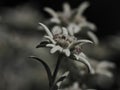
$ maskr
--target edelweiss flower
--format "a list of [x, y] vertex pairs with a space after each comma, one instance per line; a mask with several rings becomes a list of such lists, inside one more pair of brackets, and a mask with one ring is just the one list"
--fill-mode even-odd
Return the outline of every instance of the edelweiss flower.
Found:
[[95, 25], [87, 21], [85, 17], [84, 18], [83, 14], [86, 9], [87, 7], [88, 9], [89, 3], [87, 2], [85, 2], [81, 4], [77, 9], [73, 10], [71, 10], [71, 8], [69, 4], [67, 3], [63, 4], [63, 12], [57, 12], [50, 8], [46, 7], [45, 10], [46, 11], [53, 17], [50, 19], [52, 23], [53, 22], [58, 24], [63, 23], [65, 25], [70, 23], [71, 22], [76, 23], [77, 25], [77, 23], [81, 25], [81, 26], [85, 26], [83, 25], [90, 27], [91, 29], [95, 29], [96, 28]]
[[[81, 4], [77, 9], [71, 10], [71, 8], [69, 4], [67, 3], [66, 2], [63, 6], [63, 12], [57, 12], [50, 8], [46, 7], [45, 10], [45, 11], [49, 13], [52, 17], [50, 20], [50, 21], [59, 25], [63, 25], [68, 28], [68, 32], [72, 35], [73, 35], [85, 29], [82, 29], [87, 27], [89, 31], [90, 30], [96, 30], [96, 26], [92, 23], [86, 20], [86, 19], [83, 15], [84, 12], [89, 5], [89, 3], [87, 2], [85, 2]], [[97, 37], [95, 36], [93, 32], [90, 32], [93, 34], [89, 34], [88, 32], [88, 36], [93, 40], [95, 40], [94, 42], [98, 43]]]
[[53, 48], [49, 51], [52, 53], [54, 53], [58, 51], [61, 53], [63, 53], [68, 57], [69, 57], [73, 56], [75, 60], [79, 60], [80, 58], [80, 61], [84, 63], [89, 69], [91, 73], [95, 73], [94, 72], [89, 63], [86, 59], [81, 56], [81, 52], [83, 54], [81, 50], [81, 46], [86, 43], [93, 43], [89, 40], [77, 40], [77, 38], [73, 36], [69, 35], [68, 31], [67, 29], [63, 27], [63, 28], [56, 31], [53, 30], [51, 33], [50, 31], [44, 24], [40, 23], [39, 23], [45, 30], [48, 35], [43, 37], [48, 40], [46, 41], [42, 41], [37, 47], [37, 48], [42, 47], [46, 47]]

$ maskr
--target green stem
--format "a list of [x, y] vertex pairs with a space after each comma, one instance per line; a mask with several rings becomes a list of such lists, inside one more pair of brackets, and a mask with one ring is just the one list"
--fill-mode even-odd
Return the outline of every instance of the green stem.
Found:
[[52, 86], [51, 88], [50, 86], [50, 90], [55, 90], [54, 82], [55, 82], [58, 72], [60, 64], [62, 60], [63, 54], [60, 54], [58, 57], [58, 58], [55, 69], [53, 73]]

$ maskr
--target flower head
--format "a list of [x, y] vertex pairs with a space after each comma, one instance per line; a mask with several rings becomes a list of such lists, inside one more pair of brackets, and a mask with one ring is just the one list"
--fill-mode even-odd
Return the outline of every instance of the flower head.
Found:
[[[67, 3], [66, 2], [63, 6], [63, 12], [57, 12], [50, 8], [46, 7], [45, 10], [45, 11], [49, 13], [52, 17], [50, 20], [51, 22], [59, 24], [67, 25], [68, 27], [72, 25], [73, 26], [77, 28], [77, 27], [76, 26], [76, 25], [80, 27], [80, 28], [84, 27], [88, 27], [92, 30], [95, 30], [96, 28], [96, 26], [92, 23], [87, 21], [85, 17], [83, 15], [84, 11], [88, 8], [89, 4], [88, 2], [83, 2], [77, 9], [71, 10], [71, 8], [69, 4]], [[76, 33], [77, 31], [77, 30], [76, 28]]]
[[[89, 4], [88, 2], [84, 2], [76, 9], [71, 10], [71, 8], [69, 4], [67, 3], [66, 2], [63, 6], [63, 12], [57, 12], [50, 8], [46, 7], [45, 10], [45, 11], [49, 13], [52, 17], [50, 20], [52, 23], [55, 23], [59, 25], [57, 26], [62, 25], [64, 26], [67, 27], [68, 31], [70, 34], [71, 35], [73, 35], [85, 29], [82, 28], [87, 28], [87, 30], [96, 30], [96, 26], [92, 23], [88, 21], [87, 21], [86, 17], [83, 16], [84, 11], [88, 8]], [[87, 33], [90, 38], [96, 43], [98, 43], [97, 37], [94, 35], [95, 34], [90, 31], [91, 33]], [[54, 26], [53, 28], [55, 28]], [[92, 33], [92, 35], [90, 34]]]
[[84, 40], [86, 39], [78, 40], [77, 39], [77, 38], [73, 36], [69, 35], [68, 30], [65, 28], [64, 27], [55, 31], [53, 30], [51, 33], [50, 31], [44, 24], [40, 23], [39, 23], [45, 30], [47, 34], [48, 35], [43, 37], [47, 40], [41, 42], [37, 47], [37, 48], [41, 47], [45, 46], [43, 47], [47, 47], [51, 48], [50, 52], [53, 53], [57, 52], [58, 51], [61, 53], [63, 53], [68, 57], [74, 56], [74, 58], [71, 58], [79, 61], [79, 58], [81, 62], [82, 62], [89, 68], [90, 72], [94, 73], [93, 72], [93, 69], [91, 67], [89, 63], [86, 59], [81, 57], [82, 49], [81, 51], [81, 46], [86, 43], [93, 43], [89, 40]]

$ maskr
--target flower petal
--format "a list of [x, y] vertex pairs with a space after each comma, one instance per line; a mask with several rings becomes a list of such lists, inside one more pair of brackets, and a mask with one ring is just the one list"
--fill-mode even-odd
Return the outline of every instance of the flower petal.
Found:
[[52, 9], [48, 7], [45, 7], [44, 10], [49, 13], [52, 17], [58, 17], [57, 13]]
[[69, 4], [68, 3], [64, 3], [63, 6], [63, 12], [65, 16], [66, 17], [70, 17], [71, 13], [71, 8]]
[[96, 28], [95, 24], [92, 23], [85, 20], [83, 21], [81, 21], [83, 22], [78, 25], [82, 28], [84, 27], [88, 27], [90, 30], [95, 31], [97, 27]]
[[63, 33], [64, 35], [68, 35], [68, 30], [64, 27], [62, 27]]
[[62, 32], [62, 30], [60, 26], [54, 26], [52, 30], [53, 35], [57, 34], [61, 34]]
[[71, 36], [72, 35], [73, 37], [74, 34], [79, 32], [81, 29], [79, 26], [73, 23], [70, 23], [67, 28], [68, 28], [68, 30]]
[[86, 22], [86, 26], [88, 26], [91, 30], [95, 31], [97, 29], [96, 25], [90, 22]]
[[80, 16], [84, 13], [84, 12], [89, 6], [89, 2], [85, 1], [87, 2], [83, 2], [78, 8], [78, 11], [77, 15]]
[[60, 51], [62, 51], [62, 47], [58, 46], [56, 46], [52, 48], [50, 52], [53, 53], [57, 52], [58, 51], [62, 52]]
[[84, 58], [87, 58], [87, 56], [82, 52], [78, 55]]
[[70, 55], [70, 50], [68, 49], [63, 49], [63, 54], [64, 52], [66, 56], [69, 57]]
[[79, 61], [86, 65], [88, 69], [91, 74], [94, 74], [95, 72], [86, 58], [84, 58], [75, 54], [73, 55], [75, 56], [77, 60], [75, 61]]
[[79, 43], [84, 44], [88, 43], [93, 44], [93, 42], [89, 40], [83, 39], [84, 40], [79, 40], [75, 43], [77, 44], [81, 44]]
[[87, 33], [90, 38], [91, 38], [96, 45], [97, 43], [98, 45], [99, 41], [96, 35], [92, 32], [88, 31]]
[[46, 47], [49, 47], [52, 48], [56, 46], [53, 44], [47, 44]]
[[55, 43], [54, 39], [49, 36], [45, 36], [43, 37], [49, 40], [54, 44], [56, 44], [56, 41]]
[[69, 44], [69, 48], [71, 48], [79, 44], [82, 45], [88, 43], [93, 44], [93, 42], [89, 40], [83, 39], [82, 40], [78, 40], [75, 42], [73, 42], [70, 46]]
[[48, 35], [52, 38], [53, 38], [53, 36], [49, 29], [48, 30], [47, 26], [41, 23], [39, 23], [45, 30]]
[[62, 22], [57, 18], [51, 18], [50, 21], [57, 24], [60, 24]]

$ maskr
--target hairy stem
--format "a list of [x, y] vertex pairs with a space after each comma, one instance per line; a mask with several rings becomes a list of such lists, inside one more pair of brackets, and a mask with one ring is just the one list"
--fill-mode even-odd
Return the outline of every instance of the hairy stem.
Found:
[[52, 83], [52, 87], [50, 87], [50, 90], [57, 90], [54, 85], [54, 83], [56, 79], [58, 72], [60, 64], [62, 60], [63, 54], [60, 54], [58, 57], [58, 58], [55, 69], [53, 73]]

